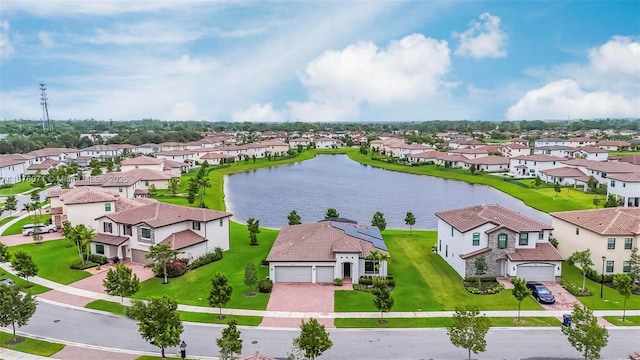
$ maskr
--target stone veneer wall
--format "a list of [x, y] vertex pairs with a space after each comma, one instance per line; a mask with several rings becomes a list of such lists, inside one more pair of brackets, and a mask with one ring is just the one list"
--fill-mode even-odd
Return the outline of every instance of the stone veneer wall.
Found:
[[141, 229], [142, 231], [142, 226], [137, 226], [137, 240], [142, 243], [155, 244], [155, 233], [153, 228], [149, 227], [150, 231], [150, 240], [149, 240], [142, 238], [142, 234]]
[[[483, 276], [496, 276], [497, 272], [497, 260], [502, 259], [506, 259], [508, 254], [515, 251], [515, 244], [519, 237], [518, 233], [516, 233], [508, 229], [504, 228], [488, 234], [488, 246], [490, 251], [472, 257], [465, 260], [465, 277], [478, 276], [476, 273], [475, 260], [478, 256], [485, 256], [486, 260], [487, 268]], [[507, 234], [507, 246], [503, 249], [498, 249], [498, 234]]]

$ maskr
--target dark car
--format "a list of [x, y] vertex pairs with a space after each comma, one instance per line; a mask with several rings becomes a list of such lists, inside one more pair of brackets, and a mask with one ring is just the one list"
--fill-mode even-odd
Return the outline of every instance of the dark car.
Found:
[[526, 283], [527, 288], [532, 292], [533, 297], [541, 303], [548, 304], [555, 304], [555, 299], [553, 295], [550, 291], [544, 284], [537, 282], [530, 281]]

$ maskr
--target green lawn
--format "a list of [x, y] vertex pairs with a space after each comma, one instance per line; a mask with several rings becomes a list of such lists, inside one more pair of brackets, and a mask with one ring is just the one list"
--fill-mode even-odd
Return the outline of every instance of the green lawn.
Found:
[[40, 294], [51, 290], [50, 288], [29, 282], [29, 283], [25, 280], [7, 272], [3, 269], [0, 268], [0, 279], [4, 278], [8, 278], [13, 279], [15, 283], [19, 286], [21, 290], [26, 292], [29, 291], [33, 295]]
[[12, 333], [9, 333], [4, 331], [0, 331], [0, 347], [45, 357], [50, 357], [64, 348], [63, 344], [54, 343], [36, 339], [24, 337], [24, 341], [15, 345], [9, 345], [5, 343], [12, 338]]
[[625, 316], [625, 321], [623, 322], [621, 316], [605, 316], [604, 319], [615, 325], [620, 326], [640, 326], [640, 316], [627, 316], [629, 315]]
[[74, 260], [80, 259], [76, 248], [68, 239], [48, 241], [37, 244], [33, 243], [9, 247], [10, 254], [21, 250], [25, 251], [31, 255], [35, 264], [39, 267], [38, 276], [50, 280], [65, 284], [69, 284], [87, 277], [91, 275], [89, 272], [70, 269], [69, 266]]
[[120, 303], [113, 302], [104, 300], [95, 300], [85, 305], [85, 308], [104, 311], [119, 315], [126, 316], [126, 310], [127, 306]]
[[[386, 318], [387, 324], [382, 325], [378, 323], [381, 318], [340, 318], [334, 319], [334, 325], [338, 328], [438, 328], [451, 326], [453, 323], [453, 317], [436, 317], [432, 318]], [[552, 326], [556, 327], [561, 325], [561, 321], [553, 317], [521, 317], [519, 323], [515, 318], [505, 317], [489, 317], [492, 327], [527, 327], [534, 326], [547, 327]]]
[[[387, 230], [382, 233], [390, 253], [389, 271], [395, 276], [396, 288], [391, 292], [395, 301], [392, 311], [431, 311], [454, 310], [457, 305], [475, 305], [484, 310], [517, 310], [517, 303], [509, 289], [495, 295], [473, 295], [464, 290], [461, 277], [438, 255], [431, 251], [431, 247], [436, 241], [436, 231], [413, 231], [413, 235], [409, 236], [409, 231], [395, 230]], [[354, 291], [335, 291], [335, 312], [370, 311], [377, 311], [373, 304], [373, 296], [369, 293]], [[522, 301], [522, 309], [538, 310], [542, 307], [531, 298]]]
[[15, 216], [9, 216], [2, 219], [0, 219], [0, 226], [1, 226], [11, 221], [17, 217]]
[[[22, 229], [24, 225], [34, 223], [34, 219], [31, 215], [25, 218], [18, 221], [7, 228], [2, 234], [2, 236], [21, 234], [22, 233]], [[44, 212], [40, 218], [40, 222], [45, 224], [48, 223], [51, 218], [51, 214], [44, 214]]]
[[31, 181], [22, 181], [24, 182], [15, 183], [12, 187], [8, 188], [1, 188], [0, 191], [0, 195], [7, 195], [18, 194], [31, 190], [35, 189], [34, 188]]
[[251, 291], [244, 283], [244, 270], [247, 263], [252, 262], [258, 270], [259, 279], [265, 278], [268, 274], [268, 268], [260, 265], [260, 261], [266, 257], [277, 235], [275, 230], [262, 229], [258, 236], [259, 246], [249, 246], [249, 237], [246, 225], [230, 222], [230, 250], [225, 252], [222, 260], [207, 265], [188, 272], [181, 277], [170, 279], [169, 284], [163, 285], [161, 278], [152, 278], [141, 283], [141, 290], [133, 297], [143, 299], [156, 295], [168, 295], [182, 304], [202, 306], [208, 306], [208, 296], [211, 287], [210, 280], [216, 272], [220, 272], [228, 277], [233, 288], [232, 300], [225, 307], [234, 308], [265, 310], [268, 302], [269, 295], [260, 293], [253, 297], [246, 297], [243, 293]]
[[[587, 278], [586, 281], [586, 288], [594, 295], [583, 297], [577, 297], [577, 299], [592, 310], [623, 310], [623, 305], [624, 299], [616, 290], [606, 286], [603, 287], [603, 298], [600, 298], [600, 283], [595, 282]], [[565, 262], [562, 268], [562, 278], [582, 287], [582, 272], [576, 267]], [[640, 295], [632, 295], [627, 301], [627, 311], [632, 309], [636, 310], [640, 309]]]

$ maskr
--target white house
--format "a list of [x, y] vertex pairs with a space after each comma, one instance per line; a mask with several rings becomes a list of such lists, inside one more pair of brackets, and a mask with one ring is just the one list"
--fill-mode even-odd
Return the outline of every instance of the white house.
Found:
[[0, 184], [12, 184], [16, 183], [21, 182], [26, 172], [25, 165], [25, 160], [5, 158], [0, 158]]
[[533, 177], [537, 176], [540, 171], [550, 169], [557, 167], [564, 166], [559, 162], [567, 159], [564, 158], [541, 154], [533, 155], [519, 156], [510, 158], [510, 172], [519, 176], [528, 176]]
[[620, 207], [597, 209], [572, 211], [551, 213], [554, 230], [554, 237], [559, 241], [558, 249], [563, 257], [568, 257], [576, 251], [583, 251], [590, 248], [592, 261], [595, 265], [594, 269], [601, 274], [603, 265], [605, 274], [624, 273], [629, 273], [629, 258], [633, 247], [638, 247], [640, 238], [640, 208]]
[[[557, 281], [561, 275], [562, 257], [548, 240], [552, 229], [550, 226], [498, 205], [488, 205], [484, 204], [465, 208], [436, 212], [438, 220], [438, 237], [437, 252], [462, 278], [479, 275], [494, 276], [517, 277], [530, 281]], [[482, 270], [477, 268], [476, 263], [478, 256], [485, 256], [487, 268]]]
[[126, 198], [132, 198], [140, 196], [146, 196], [147, 190], [140, 187], [140, 177], [137, 176], [125, 175], [119, 172], [113, 172], [101, 175], [86, 177], [82, 180], [76, 180], [75, 185], [76, 187], [87, 186], [98, 186], [103, 188], [108, 191]]
[[450, 150], [447, 153], [450, 155], [459, 155], [464, 157], [468, 159], [475, 159], [488, 156], [489, 154], [487, 150], [483, 148], [460, 148], [456, 149]]
[[607, 189], [608, 195], [614, 195], [621, 198], [624, 207], [640, 207], [640, 172], [633, 173], [613, 174], [608, 176], [609, 182]]
[[542, 138], [540, 139], [535, 140], [534, 145], [535, 143], [534, 148], [538, 148], [544, 146], [568, 146], [568, 143], [566, 139], [554, 138]]
[[35, 174], [39, 171], [43, 175], [47, 175], [50, 169], [57, 168], [66, 164], [65, 162], [51, 159], [52, 158], [48, 158], [40, 163], [36, 163], [29, 166], [26, 170], [26, 175], [31, 175]]
[[194, 153], [188, 150], [169, 150], [167, 151], [163, 151], [156, 153], [156, 157], [160, 159], [165, 159], [174, 161], [188, 164], [190, 169], [195, 162], [195, 157]]
[[137, 151], [140, 153], [147, 155], [154, 154], [161, 151], [161, 146], [157, 144], [150, 143], [147, 143], [140, 145], [137, 147]]
[[596, 144], [596, 140], [592, 138], [584, 137], [577, 137], [575, 138], [570, 138], [566, 140], [566, 144], [571, 147], [575, 148], [579, 148], [583, 147], [592, 146]]
[[38, 164], [43, 162], [48, 159], [59, 161], [65, 161], [75, 159], [79, 154], [79, 150], [75, 149], [63, 148], [45, 148], [36, 150], [26, 153], [34, 157], [34, 163]]
[[161, 244], [169, 245], [172, 249], [181, 251], [181, 257], [191, 260], [203, 255], [214, 251], [217, 246], [223, 250], [229, 250], [229, 219], [232, 214], [224, 212], [154, 202], [142, 206], [101, 216], [96, 219], [99, 223], [99, 228], [96, 239], [92, 241], [91, 252], [113, 258], [127, 259], [139, 263], [148, 263], [149, 259], [145, 258], [150, 246]]
[[537, 147], [533, 149], [533, 154], [536, 155], [542, 154], [547, 155], [559, 157], [564, 157], [568, 155], [568, 153], [573, 153], [576, 149], [569, 146], [554, 145], [552, 146], [545, 146]]
[[86, 156], [94, 158], [105, 158], [114, 157], [122, 154], [122, 149], [111, 145], [95, 145], [80, 150], [78, 156]]
[[315, 140], [315, 144], [316, 148], [321, 149], [328, 149], [341, 147], [343, 143], [339, 140], [331, 138], [323, 137], [325, 138], [319, 138]]
[[267, 257], [269, 264], [269, 278], [274, 282], [289, 282], [330, 283], [337, 278], [350, 280], [357, 285], [360, 277], [365, 275], [378, 276], [387, 276], [387, 266], [384, 260], [379, 264], [377, 260], [366, 259], [375, 249], [380, 253], [388, 255], [387, 248], [379, 231], [376, 227], [345, 222], [329, 221], [288, 226], [281, 229]]
[[163, 167], [164, 159], [162, 159], [146, 156], [139, 156], [137, 157], [131, 158], [121, 161], [120, 166], [120, 171], [127, 171], [137, 169], [145, 169], [163, 171]]
[[467, 160], [466, 162], [470, 168], [471, 164], [475, 164], [478, 171], [493, 172], [504, 172], [509, 171], [510, 160], [508, 158], [500, 156], [484, 156]]
[[310, 142], [309, 139], [302, 138], [299, 138], [295, 139], [290, 139], [289, 142], [289, 147], [294, 149], [298, 147], [298, 146], [302, 146], [305, 148], [307, 148], [308, 147]]
[[52, 223], [61, 228], [63, 222], [68, 221], [74, 226], [83, 224], [95, 230], [98, 230], [98, 223], [95, 218], [104, 214], [116, 211], [116, 202], [119, 198], [118, 195], [98, 187], [92, 187], [84, 186], [70, 189], [55, 189], [49, 191], [48, 196], [51, 202], [51, 207]]

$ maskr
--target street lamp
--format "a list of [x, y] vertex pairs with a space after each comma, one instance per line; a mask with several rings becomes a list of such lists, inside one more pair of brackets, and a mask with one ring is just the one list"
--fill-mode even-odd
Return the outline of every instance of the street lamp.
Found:
[[183, 340], [180, 345], [180, 347], [181, 359], [184, 360], [186, 357], [186, 351], [187, 345]]
[[601, 279], [600, 296], [602, 299], [603, 295], [603, 290], [604, 278], [605, 264], [606, 260], [606, 256], [602, 256], [602, 266]]

